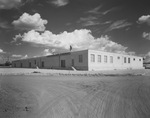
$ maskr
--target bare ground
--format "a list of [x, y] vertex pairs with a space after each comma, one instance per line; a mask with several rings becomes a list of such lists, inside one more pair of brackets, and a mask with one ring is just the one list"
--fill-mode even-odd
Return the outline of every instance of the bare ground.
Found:
[[[126, 72], [122, 72], [127, 74], [127, 76], [117, 76], [111, 75], [113, 72], [108, 76], [102, 76], [98, 74], [90, 76], [89, 74], [82, 75], [82, 73], [75, 75], [75, 73], [65, 74], [55, 75], [45, 75], [37, 73], [24, 75], [12, 75], [17, 72], [12, 71], [11, 74], [7, 71], [7, 75], [0, 75], [0, 118], [150, 118], [150, 78], [149, 73], [146, 69], [146, 71], [141, 71], [139, 72], [146, 73], [146, 75], [135, 75], [140, 71], [136, 71], [137, 73], [132, 75]], [[42, 69], [41, 73], [45, 71]], [[117, 72], [121, 73], [121, 71]], [[34, 72], [35, 71], [29, 71]]]

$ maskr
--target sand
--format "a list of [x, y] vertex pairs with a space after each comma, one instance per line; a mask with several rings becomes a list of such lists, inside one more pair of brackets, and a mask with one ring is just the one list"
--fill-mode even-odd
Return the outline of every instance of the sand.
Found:
[[149, 70], [145, 70], [119, 71], [109, 71], [89, 72], [83, 71], [81, 72], [67, 71], [45, 70], [25, 69], [3, 69], [0, 73], [0, 118], [150, 118], [150, 81]]

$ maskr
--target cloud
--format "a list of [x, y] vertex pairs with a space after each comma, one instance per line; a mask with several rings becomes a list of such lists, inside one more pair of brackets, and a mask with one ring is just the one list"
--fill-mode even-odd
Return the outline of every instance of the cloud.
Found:
[[98, 15], [101, 14], [101, 15], [105, 15], [109, 13], [118, 9], [118, 7], [114, 7], [104, 11], [100, 10], [102, 11], [99, 10], [104, 6], [100, 5], [86, 12], [87, 13]]
[[141, 16], [138, 20], [138, 22], [139, 24], [146, 23], [149, 25], [150, 25], [150, 15], [145, 15]]
[[20, 58], [24, 56], [20, 55], [13, 54], [12, 57], [16, 58]]
[[98, 11], [102, 8], [102, 5], [98, 6], [86, 12], [89, 13], [95, 14], [99, 14], [102, 13]]
[[15, 37], [14, 37], [12, 42], [17, 42], [15, 41], [19, 40], [23, 38], [21, 34], [17, 34], [19, 35], [15, 35]]
[[119, 20], [114, 22], [106, 29], [106, 33], [108, 31], [116, 30], [114, 29], [120, 29], [125, 27], [130, 26], [133, 24], [131, 23], [130, 23], [125, 20]]
[[0, 9], [8, 9], [15, 8], [19, 6], [21, 2], [21, 0], [0, 0]]
[[44, 57], [45, 56], [50, 55], [52, 55], [51, 51], [49, 49], [45, 49], [43, 52]]
[[148, 40], [150, 40], [150, 33], [143, 32], [142, 37]]
[[[48, 31], [46, 31], [42, 33], [37, 32], [34, 30], [32, 30], [28, 32], [23, 34], [21, 39], [23, 42], [27, 42], [32, 44], [48, 46], [52, 48], [59, 48], [63, 49], [68, 50], [70, 45], [72, 45], [74, 51], [75, 50], [92, 49], [107, 51], [113, 52], [124, 53], [127, 48], [128, 47], [125, 47], [120, 44], [114, 42], [110, 40], [108, 36], [102, 36], [99, 38], [94, 38], [92, 35], [90, 30], [85, 29], [82, 29], [78, 30], [74, 30], [73, 32], [69, 32], [65, 31], [59, 34], [53, 34], [52, 32]], [[44, 50], [47, 51], [49, 50]]]
[[6, 53], [1, 49], [0, 49], [0, 53]]
[[26, 55], [14, 54], [12, 54], [11, 57], [13, 59], [27, 59], [28, 57], [27, 53]]
[[146, 63], [150, 62], [150, 50], [144, 57], [144, 63]]
[[27, 3], [35, 1], [33, 0], [0, 0], [0, 9], [8, 9], [17, 8]]
[[18, 20], [14, 20], [12, 23], [16, 29], [25, 30], [29, 30], [27, 31], [32, 30], [33, 30], [33, 29], [37, 31], [44, 31], [45, 29], [45, 25], [49, 22], [47, 20], [43, 20], [40, 15], [41, 14], [35, 13], [34, 15], [30, 15], [27, 13], [23, 13], [25, 14], [22, 14]]
[[85, 27], [88, 26], [92, 26], [100, 24], [97, 20], [98, 18], [93, 16], [89, 16], [87, 17], [81, 17], [77, 22], [77, 23], [81, 23], [83, 27], [84, 25]]
[[0, 28], [5, 29], [9, 29], [10, 27], [7, 22], [0, 21]]
[[58, 7], [64, 6], [68, 4], [69, 2], [69, 0], [49, 0], [48, 3], [50, 3]]
[[26, 55], [21, 57], [21, 59], [25, 59], [29, 57], [28, 56], [26, 53]]

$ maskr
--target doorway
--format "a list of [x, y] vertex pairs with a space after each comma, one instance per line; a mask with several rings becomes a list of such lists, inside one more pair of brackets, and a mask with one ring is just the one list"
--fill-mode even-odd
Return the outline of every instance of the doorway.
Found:
[[65, 60], [61, 60], [61, 67], [63, 67], [64, 69], [65, 65]]
[[72, 59], [72, 66], [74, 66], [74, 59]]
[[31, 62], [29, 62], [29, 68], [31, 68]]

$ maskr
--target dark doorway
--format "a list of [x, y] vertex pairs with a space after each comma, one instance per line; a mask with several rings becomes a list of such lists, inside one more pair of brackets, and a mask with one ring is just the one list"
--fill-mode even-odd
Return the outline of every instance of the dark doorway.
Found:
[[44, 61], [42, 61], [42, 67], [44, 67]]
[[22, 62], [20, 66], [21, 66], [22, 69]]
[[65, 67], [65, 60], [61, 60], [61, 67]]
[[29, 68], [31, 68], [31, 62], [29, 62]]
[[74, 66], [74, 59], [72, 59], [72, 66]]

